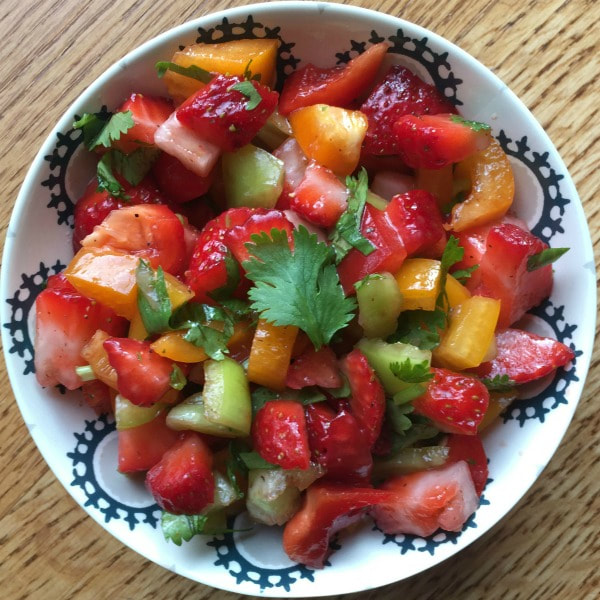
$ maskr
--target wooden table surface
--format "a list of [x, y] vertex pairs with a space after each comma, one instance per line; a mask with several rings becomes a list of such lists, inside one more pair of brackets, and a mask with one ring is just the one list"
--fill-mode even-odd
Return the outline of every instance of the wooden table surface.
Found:
[[[598, 198], [594, 198], [600, 188], [599, 98], [600, 92], [600, 3], [593, 0], [500, 1], [476, 0], [362, 0], [354, 4], [388, 12], [433, 30], [464, 48], [502, 78], [530, 108], [552, 138], [572, 174], [588, 218], [596, 254], [600, 249]], [[420, 599], [591, 599], [600, 597], [600, 452], [600, 411], [594, 403], [600, 391], [600, 367], [596, 351], [583, 398], [559, 450], [532, 489], [503, 521], [463, 552], [431, 570], [401, 583], [347, 598]], [[203, 14], [246, 2], [173, 0], [158, 2], [151, 0], [1, 0], [0, 11], [1, 56], [0, 65], [0, 219], [3, 241], [14, 200], [34, 155], [60, 115], [91, 82], [121, 56], [158, 33]], [[152, 564], [114, 539], [80, 509], [50, 472], [28, 434], [1, 364], [0, 488], [0, 596], [9, 599], [115, 598], [140, 600], [147, 598], [206, 598], [224, 600], [236, 597], [192, 582]]]

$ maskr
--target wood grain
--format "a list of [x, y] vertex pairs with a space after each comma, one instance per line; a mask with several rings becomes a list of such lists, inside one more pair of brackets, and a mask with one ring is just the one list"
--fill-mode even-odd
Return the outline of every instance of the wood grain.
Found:
[[[590, 0], [504, 1], [470, 0], [365, 0], [352, 3], [388, 12], [432, 29], [464, 48], [499, 75], [523, 99], [552, 138], [572, 174], [587, 213], [596, 254], [600, 249], [600, 204], [594, 196], [600, 188], [598, 107], [600, 95], [600, 3]], [[463, 552], [439, 566], [404, 582], [347, 598], [418, 599], [590, 599], [600, 597], [599, 489], [600, 473], [600, 413], [594, 403], [600, 392], [600, 364], [596, 351], [581, 404], [559, 450], [532, 490], [502, 522]], [[1, 0], [0, 11], [1, 60], [0, 65], [0, 222], [3, 240], [13, 203], [31, 160], [56, 121], [76, 97], [115, 60], [151, 37], [190, 18], [245, 2], [218, 1], [91, 0]], [[154, 565], [123, 546], [85, 515], [51, 474], [31, 440], [15, 403], [3, 363], [1, 369], [0, 488], [0, 595], [10, 600], [28, 599], [109, 598], [129, 599], [182, 598], [225, 600], [239, 596], [198, 585]]]

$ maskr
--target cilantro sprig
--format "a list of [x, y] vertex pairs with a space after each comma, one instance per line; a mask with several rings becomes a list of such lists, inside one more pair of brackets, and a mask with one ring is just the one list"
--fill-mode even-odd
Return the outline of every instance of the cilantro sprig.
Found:
[[422, 383], [430, 381], [434, 375], [430, 369], [429, 361], [425, 360], [418, 363], [408, 358], [402, 362], [393, 362], [389, 364], [389, 367], [394, 376], [407, 383]]
[[514, 380], [510, 379], [506, 373], [502, 375], [496, 375], [492, 378], [485, 378], [480, 381], [486, 386], [489, 391], [500, 392], [506, 392], [514, 390], [517, 384]]
[[484, 123], [465, 119], [459, 115], [453, 115], [449, 118], [452, 122], [464, 125], [470, 128], [475, 132], [490, 132], [491, 128], [489, 124]]
[[161, 519], [161, 526], [165, 539], [171, 541], [178, 546], [181, 546], [183, 541], [189, 542], [195, 535], [204, 533], [205, 526], [208, 519], [207, 515], [176, 515], [163, 511]]
[[172, 306], [169, 298], [165, 281], [163, 269], [159, 266], [155, 272], [146, 260], [141, 259], [138, 264], [136, 271], [136, 280], [138, 292], [137, 301], [138, 309], [143, 323], [146, 330], [150, 335], [163, 332], [169, 328], [169, 322], [172, 312]]
[[248, 101], [245, 107], [247, 111], [254, 110], [262, 101], [262, 97], [261, 95], [251, 81], [245, 80], [246, 81], [241, 81], [231, 86], [229, 89], [238, 91], [246, 97]]
[[203, 83], [208, 83], [215, 77], [210, 72], [195, 65], [192, 65], [185, 67], [169, 61], [160, 61], [155, 64], [158, 77], [163, 78], [167, 71], [171, 71], [180, 75], [201, 81]]
[[536, 254], [529, 257], [527, 261], [527, 271], [533, 271], [551, 264], [557, 260], [571, 248], [566, 247], [561, 248], [548, 248]]
[[345, 297], [334, 263], [334, 251], [305, 228], [301, 226], [293, 232], [293, 252], [290, 246], [286, 232], [274, 229], [268, 234], [252, 235], [251, 242], [245, 245], [252, 257], [243, 263], [247, 278], [254, 283], [248, 294], [252, 303], [251, 308], [261, 314], [262, 318], [278, 326], [294, 325], [300, 328], [308, 335], [316, 349], [330, 342], [334, 334], [345, 327], [353, 319], [356, 306], [355, 299]]
[[108, 119], [104, 119], [100, 114], [85, 113], [82, 117], [73, 123], [73, 128], [78, 129], [82, 129], [84, 137], [84, 144], [88, 150], [93, 150], [100, 146], [107, 148], [111, 147], [113, 142], [119, 140], [122, 134], [126, 133], [134, 126], [133, 113], [129, 111], [119, 112], [110, 115]]

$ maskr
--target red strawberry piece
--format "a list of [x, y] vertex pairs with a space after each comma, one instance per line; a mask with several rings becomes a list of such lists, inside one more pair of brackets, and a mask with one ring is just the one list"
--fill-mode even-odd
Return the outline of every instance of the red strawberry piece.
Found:
[[151, 421], [140, 426], [118, 431], [118, 471], [122, 473], [130, 473], [149, 470], [160, 461], [165, 453], [179, 440], [180, 434], [166, 426], [167, 413], [163, 412]]
[[393, 125], [393, 131], [396, 136], [396, 142], [400, 157], [410, 168], [438, 169], [448, 165], [462, 161], [473, 154], [484, 149], [489, 145], [491, 137], [489, 128], [483, 129], [470, 125], [457, 115], [441, 114], [437, 115], [405, 115], [399, 118]]
[[398, 154], [399, 150], [396, 136], [393, 131], [393, 125], [401, 116], [409, 114], [416, 115], [448, 113], [456, 113], [456, 109], [451, 102], [447, 99], [434, 87], [425, 83], [408, 69], [401, 66], [392, 66], [385, 78], [373, 91], [363, 104], [360, 109], [368, 118], [369, 126], [364, 143], [365, 152], [378, 155]]
[[352, 413], [365, 431], [366, 441], [369, 447], [373, 446], [380, 434], [385, 413], [385, 393], [383, 388], [366, 358], [359, 350], [354, 350], [343, 360], [343, 370], [348, 378], [351, 390], [350, 408]]
[[130, 111], [135, 125], [120, 136], [119, 140], [113, 142], [112, 146], [128, 154], [139, 148], [154, 145], [154, 135], [157, 130], [169, 117], [173, 111], [173, 107], [170, 101], [163, 98], [144, 95], [134, 92], [127, 101], [119, 107], [118, 112]]
[[445, 230], [443, 226], [442, 218], [435, 197], [425, 190], [412, 190], [405, 193], [394, 196], [388, 205], [385, 212], [389, 220], [398, 231], [403, 241], [408, 256], [420, 253], [436, 245], [440, 239], [445, 239]]
[[213, 458], [212, 453], [206, 444], [198, 434], [191, 432], [186, 432], [182, 438], [166, 452], [160, 461], [148, 471], [146, 478], [146, 484], [157, 503], [162, 509], [173, 514], [199, 514], [214, 501], [214, 476], [212, 470]]
[[214, 179], [213, 170], [207, 177], [201, 177], [188, 169], [176, 158], [162, 151], [158, 158], [154, 163], [152, 167], [153, 174], [161, 191], [169, 201], [177, 204], [189, 202], [206, 194], [210, 188]]
[[308, 162], [308, 161], [295, 138], [289, 138], [273, 151], [273, 155], [284, 163], [284, 176], [283, 189], [276, 205], [276, 209], [283, 210], [289, 209], [291, 200], [294, 191], [303, 178]]
[[41, 386], [63, 385], [68, 389], [76, 389], [82, 385], [81, 379], [75, 372], [76, 366], [83, 366], [87, 363], [80, 355], [83, 348], [98, 329], [102, 329], [112, 335], [124, 335], [127, 330], [127, 321], [114, 313], [111, 309], [80, 294], [61, 273], [49, 277], [47, 286], [37, 297], [35, 307], [36, 312], [35, 361], [36, 378]]
[[473, 481], [477, 495], [480, 496], [486, 484], [488, 475], [488, 466], [487, 457], [479, 435], [466, 435], [452, 434], [448, 436], [447, 445], [449, 449], [449, 456], [446, 464], [450, 464], [461, 461], [465, 461], [469, 468]]
[[328, 346], [324, 346], [317, 352], [312, 345], [308, 349], [293, 361], [288, 370], [286, 381], [286, 387], [293, 389], [300, 389], [311, 386], [319, 386], [325, 388], [339, 388], [343, 384], [340, 374], [335, 353]]
[[429, 384], [426, 393], [414, 400], [413, 404], [415, 413], [425, 416], [432, 420], [435, 426], [445, 432], [475, 435], [488, 407], [489, 399], [489, 393], [485, 385], [474, 377], [457, 373], [444, 369], [433, 368], [434, 377]]
[[170, 379], [173, 368], [173, 362], [155, 353], [150, 347], [150, 343], [132, 339], [111, 337], [104, 341], [103, 346], [108, 356], [109, 363], [115, 370], [117, 374], [117, 385], [119, 393], [132, 403], [139, 406], [150, 406], [158, 401], [170, 388]]
[[287, 469], [308, 469], [310, 461], [310, 455], [304, 410], [301, 404], [290, 400], [274, 400], [268, 402], [256, 413], [252, 427], [252, 437], [255, 450], [267, 461]]
[[377, 504], [370, 511], [379, 528], [386, 534], [409, 534], [426, 537], [441, 529], [448, 531], [460, 531], [471, 514], [477, 509], [479, 502], [468, 465], [464, 460], [441, 468], [391, 478], [382, 487], [382, 491], [390, 491], [391, 499]]
[[90, 406], [98, 416], [105, 414], [113, 414], [113, 409], [110, 392], [110, 388], [106, 384], [99, 380], [93, 380], [91, 381], [83, 382], [81, 388], [85, 402]]
[[[226, 151], [233, 151], [249, 143], [263, 126], [277, 105], [278, 93], [255, 81], [246, 81], [238, 76], [217, 75], [213, 80], [185, 101], [175, 112], [179, 122], [209, 142]], [[253, 108], [254, 98], [261, 99]], [[240, 92], [241, 87], [248, 88], [245, 93]]]
[[515, 329], [507, 329], [496, 334], [496, 340], [497, 356], [491, 361], [483, 363], [477, 368], [473, 370], [479, 377], [488, 378], [507, 376], [511, 380], [520, 384], [544, 377], [559, 367], [563, 367], [575, 357], [574, 351], [564, 344], [553, 339], [539, 336], [526, 331]]
[[344, 184], [337, 178], [333, 172], [313, 161], [308, 166], [301, 181], [290, 198], [290, 208], [315, 225], [327, 228], [334, 226], [347, 207], [348, 190]]

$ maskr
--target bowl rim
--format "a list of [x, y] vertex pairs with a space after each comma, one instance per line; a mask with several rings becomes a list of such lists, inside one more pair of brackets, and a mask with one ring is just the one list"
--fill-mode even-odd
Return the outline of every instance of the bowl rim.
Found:
[[[68, 128], [75, 113], [97, 96], [100, 90], [132, 61], [139, 59], [156, 47], [190, 34], [199, 27], [218, 22], [224, 18], [231, 20], [251, 14], [257, 16], [281, 11], [309, 13], [326, 11], [334, 17], [338, 15], [354, 20], [366, 17], [383, 21], [394, 28], [408, 28], [412, 34], [427, 38], [449, 50], [479, 76], [495, 83], [518, 105], [544, 143], [544, 147], [553, 151], [553, 159], [564, 177], [563, 184], [569, 187], [571, 203], [577, 221], [586, 224], [584, 238], [580, 243], [586, 259], [594, 261], [590, 232], [580, 199], [566, 165], [546, 132], [526, 106], [499, 77], [466, 51], [443, 37], [421, 26], [396, 16], [358, 6], [315, 1], [285, 0], [238, 6], [206, 14], [171, 28], [148, 40], [128, 53], [108, 68], [80, 93], [65, 111], [47, 136], [28, 169], [16, 200], [7, 229], [2, 259], [4, 265], [13, 264], [15, 247], [19, 229], [28, 199], [32, 195], [37, 176], [44, 164], [44, 157], [50, 154], [56, 143], [56, 134]], [[499, 523], [524, 497], [542, 473], [534, 471], [519, 487], [522, 491], [513, 503], [499, 511], [492, 523], [481, 523], [476, 537], [462, 544], [447, 557], [432, 557], [427, 566], [399, 578], [395, 575], [379, 578], [375, 585], [365, 580], [357, 586], [341, 585], [333, 594], [359, 592], [401, 581], [407, 577], [421, 573], [459, 552]], [[98, 514], [88, 511], [75, 496], [75, 491], [68, 481], [58, 476], [52, 467], [47, 449], [38, 427], [28, 431], [50, 469], [78, 505], [110, 534], [125, 545], [168, 570], [173, 570], [169, 561], [152, 559], [130, 545], [126, 536], [108, 529]], [[555, 454], [570, 424], [582, 394], [591, 359], [591, 351], [579, 357], [577, 366], [582, 390], [575, 401], [570, 402], [570, 413], [558, 436], [553, 441], [542, 462], [544, 470]], [[597, 314], [597, 299], [595, 296], [581, 320], [594, 326], [589, 328], [592, 348]], [[20, 375], [10, 367], [6, 356], [5, 361], [11, 386], [20, 411], [24, 415], [23, 401], [17, 394]], [[7, 266], [0, 275], [0, 293], [3, 299], [9, 298]], [[218, 589], [240, 593], [239, 586], [232, 577], [220, 583]], [[8, 353], [9, 339], [7, 331], [2, 327], [3, 352]], [[208, 583], [176, 571], [180, 575], [212, 587], [214, 583]], [[269, 596], [278, 588], [269, 588], [256, 595]], [[302, 596], [320, 596], [320, 591], [302, 592]], [[6, 322], [6, 309], [4, 301], [1, 308], [2, 322]], [[285, 595], [290, 597], [299, 596], [293, 590]]]

